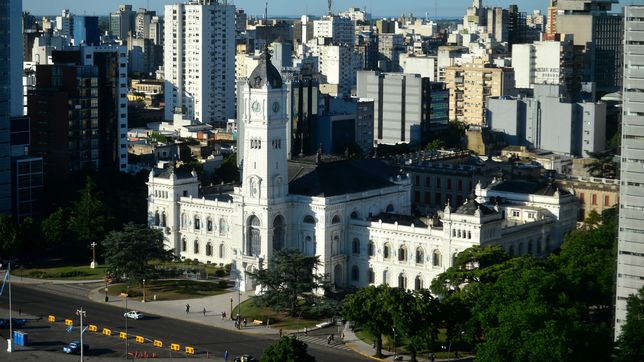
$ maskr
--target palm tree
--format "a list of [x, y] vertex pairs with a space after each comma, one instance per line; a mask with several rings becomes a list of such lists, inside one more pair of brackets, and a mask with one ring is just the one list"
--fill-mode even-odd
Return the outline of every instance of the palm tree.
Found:
[[590, 175], [594, 177], [600, 177], [614, 179], [618, 176], [618, 164], [614, 161], [615, 149], [606, 149], [606, 150], [595, 152], [586, 151], [589, 157], [594, 160], [584, 166]]

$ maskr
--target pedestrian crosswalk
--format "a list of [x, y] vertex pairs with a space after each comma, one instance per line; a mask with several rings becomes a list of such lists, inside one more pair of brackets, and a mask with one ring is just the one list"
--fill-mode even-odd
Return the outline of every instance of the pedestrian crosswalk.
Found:
[[320, 336], [315, 336], [299, 334], [296, 338], [308, 344], [315, 344], [325, 346], [336, 349], [346, 351], [353, 351], [345, 346], [343, 342], [335, 340], [328, 344], [326, 337]]

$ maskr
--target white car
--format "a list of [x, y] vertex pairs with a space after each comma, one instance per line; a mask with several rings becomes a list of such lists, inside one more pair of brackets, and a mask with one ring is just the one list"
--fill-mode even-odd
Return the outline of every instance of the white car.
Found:
[[132, 319], [137, 319], [135, 320], [141, 319], [143, 318], [143, 314], [140, 312], [132, 310], [125, 313], [124, 312], [124, 317]]

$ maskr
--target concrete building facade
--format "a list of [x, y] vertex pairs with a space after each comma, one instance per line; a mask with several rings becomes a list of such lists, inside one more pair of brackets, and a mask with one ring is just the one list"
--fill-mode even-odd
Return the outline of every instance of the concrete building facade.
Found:
[[486, 124], [486, 115], [485, 108], [488, 97], [512, 95], [515, 83], [514, 78], [514, 71], [510, 68], [503, 68], [493, 67], [480, 61], [475, 63], [452, 67], [447, 67], [445, 71], [445, 81], [449, 94], [449, 117], [450, 121], [461, 121], [467, 124], [480, 126]]
[[165, 120], [172, 120], [175, 112], [183, 113], [185, 117], [200, 123], [225, 126], [227, 120], [235, 117], [235, 6], [212, 0], [192, 0], [184, 4], [165, 5], [165, 19], [164, 66], [166, 87], [165, 92]]
[[534, 84], [543, 84], [562, 85], [566, 96], [571, 96], [577, 93], [580, 89], [580, 75], [575, 67], [574, 52], [573, 44], [569, 41], [540, 41], [529, 44], [517, 44], [512, 47], [512, 65], [515, 75], [516, 88], [533, 88]]
[[624, 32], [624, 81], [623, 81], [621, 175], [617, 267], [615, 329], [615, 338], [619, 336], [626, 319], [626, 305], [628, 296], [637, 293], [644, 285], [644, 226], [644, 178], [642, 174], [644, 170], [644, 94], [644, 49], [642, 45], [644, 39], [644, 6], [626, 6], [624, 14], [625, 23]]

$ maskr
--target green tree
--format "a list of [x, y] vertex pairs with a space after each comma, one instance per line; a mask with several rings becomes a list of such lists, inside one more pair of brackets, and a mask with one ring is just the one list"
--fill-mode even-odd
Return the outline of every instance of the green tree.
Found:
[[442, 319], [439, 305], [439, 301], [435, 299], [427, 289], [408, 291], [398, 289], [394, 295], [396, 295], [390, 302], [393, 312], [394, 325], [399, 334], [406, 338], [408, 342], [407, 348], [411, 355], [411, 360], [415, 362], [418, 351], [429, 349], [437, 338]]
[[224, 160], [223, 164], [214, 172], [212, 179], [213, 183], [217, 184], [222, 183], [239, 183], [240, 172], [236, 162], [236, 154], [232, 154], [227, 156]]
[[67, 234], [67, 217], [66, 212], [63, 208], [59, 208], [42, 220], [41, 224], [41, 228], [42, 234], [44, 238], [47, 242], [51, 244], [58, 245], [66, 238]]
[[163, 235], [161, 231], [157, 229], [151, 229], [145, 225], [130, 224], [124, 225], [123, 231], [112, 231], [105, 238], [102, 243], [105, 261], [108, 268], [108, 272], [113, 276], [120, 278], [125, 277], [131, 282], [135, 281], [139, 283], [143, 279], [152, 279], [155, 277], [154, 270], [150, 265], [150, 261], [161, 260], [165, 261], [173, 259], [172, 251], [165, 251], [163, 244]]
[[303, 342], [293, 337], [287, 337], [279, 338], [278, 342], [268, 347], [264, 352], [261, 358], [261, 362], [314, 362], [315, 358], [307, 353], [307, 345]]
[[102, 201], [97, 197], [95, 189], [95, 184], [90, 177], [87, 177], [84, 188], [80, 192], [80, 199], [72, 204], [70, 214], [68, 225], [70, 230], [75, 236], [80, 246], [89, 246], [89, 243], [94, 240], [101, 240], [105, 235], [109, 220], [107, 213]]
[[393, 316], [390, 303], [392, 291], [390, 287], [386, 285], [372, 286], [361, 289], [355, 293], [348, 296], [343, 307], [342, 315], [347, 319], [355, 322], [357, 326], [363, 328], [373, 336], [375, 337], [376, 357], [382, 357], [382, 339], [383, 335], [390, 335], [394, 326]]
[[644, 361], [644, 287], [639, 289], [638, 294], [634, 294], [629, 297], [627, 301], [627, 310], [626, 321], [622, 328], [622, 332], [617, 341], [618, 349], [618, 361], [630, 362], [631, 361]]
[[439, 139], [435, 139], [430, 142], [425, 146], [425, 150], [430, 151], [439, 150], [445, 148], [446, 144], [444, 140]]
[[618, 164], [614, 161], [615, 153], [613, 149], [608, 149], [603, 151], [593, 152], [586, 151], [589, 157], [594, 161], [584, 166], [591, 176], [598, 177], [614, 179], [618, 176]]
[[277, 310], [287, 311], [292, 316], [296, 316], [301, 309], [301, 305], [303, 301], [305, 306], [311, 306], [316, 299], [315, 290], [326, 287], [323, 277], [317, 274], [317, 268], [320, 264], [319, 257], [315, 256], [307, 256], [295, 249], [285, 249], [274, 252], [269, 269], [260, 270], [249, 275], [262, 287], [262, 294], [255, 297], [261, 305], [267, 305]]
[[5, 215], [0, 215], [0, 235], [2, 235], [2, 239], [0, 242], [0, 256], [5, 258], [15, 256], [21, 246], [21, 239], [18, 225], [16, 223], [13, 217]]

